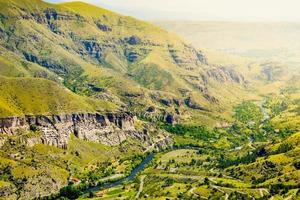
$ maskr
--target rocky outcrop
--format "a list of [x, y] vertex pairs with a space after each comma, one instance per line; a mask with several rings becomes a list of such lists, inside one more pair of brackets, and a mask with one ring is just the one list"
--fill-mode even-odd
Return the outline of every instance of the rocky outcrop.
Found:
[[78, 114], [70, 114], [47, 116], [36, 116], [14, 117], [0, 119], [0, 134], [17, 135], [27, 131], [39, 132], [41, 136], [37, 137], [31, 138], [26, 141], [27, 145], [31, 146], [37, 143], [41, 143], [54, 146], [61, 148], [67, 148], [70, 135], [74, 133], [79, 138], [85, 140], [97, 142], [107, 145], [118, 145], [128, 138], [131, 137], [142, 140], [147, 137], [146, 136], [136, 131], [134, 127], [134, 117], [129, 113], [125, 112], [121, 113], [94, 114], [90, 113]]
[[245, 80], [243, 76], [239, 74], [234, 70], [232, 69], [228, 69], [224, 67], [219, 67], [207, 71], [206, 73], [209, 78], [212, 78], [219, 82], [223, 83], [228, 82], [234, 82], [240, 84], [246, 83], [245, 82]]
[[0, 27], [0, 40], [3, 39], [5, 39], [6, 35], [3, 29]]
[[160, 140], [155, 143], [154, 144], [155, 148], [157, 149], [161, 149], [165, 148], [174, 144], [173, 139], [169, 137], [167, 137], [165, 138]]
[[159, 100], [160, 103], [166, 106], [171, 106], [172, 102], [170, 99], [163, 98]]
[[133, 92], [124, 92], [122, 95], [122, 96], [132, 98], [142, 97], [145, 95], [143, 93]]
[[204, 64], [204, 65], [208, 65], [207, 60], [203, 53], [200, 51], [198, 51], [194, 48], [190, 46], [186, 45], [184, 45], [184, 49], [183, 50], [179, 50], [169, 45], [169, 53], [175, 64], [179, 66], [188, 70], [192, 70]]
[[205, 111], [209, 111], [208, 109], [200, 105], [193, 101], [194, 100], [190, 97], [186, 98], [184, 101], [186, 106], [193, 109]]
[[203, 97], [207, 100], [212, 103], [216, 103], [215, 104], [219, 103], [219, 101], [216, 97], [212, 96], [207, 93], [203, 94]]
[[192, 85], [201, 92], [201, 93], [206, 94], [208, 93], [208, 89], [206, 85], [207, 83], [207, 78], [204, 77], [206, 76], [196, 76], [188, 75], [183, 77], [186, 81]]
[[74, 19], [74, 16], [70, 15], [66, 15], [60, 14], [54, 9], [48, 9], [44, 11], [44, 14], [47, 20], [70, 20]]
[[64, 74], [68, 73], [68, 71], [65, 67], [60, 64], [56, 62], [52, 62], [51, 60], [47, 60], [47, 59], [40, 58], [36, 55], [32, 54], [28, 52], [24, 52], [23, 54], [25, 58], [27, 61], [35, 63], [40, 65], [58, 74]]
[[80, 21], [84, 21], [84, 18], [78, 14], [73, 13], [69, 12], [58, 12], [57, 10], [53, 9], [47, 9], [42, 12], [28, 13], [23, 13], [22, 18], [27, 20], [32, 19], [41, 24], [48, 24], [48, 27], [55, 25], [52, 23], [59, 21], [68, 21], [73, 20]]
[[282, 64], [277, 62], [269, 61], [270, 62], [265, 62], [260, 64], [260, 74], [258, 74], [256, 78], [260, 80], [271, 82], [279, 80], [283, 77], [288, 74], [288, 71], [286, 67]]
[[133, 45], [137, 45], [141, 43], [141, 39], [139, 37], [135, 36], [132, 36], [128, 38], [125, 38], [125, 40], [128, 44]]
[[206, 58], [203, 53], [204, 52], [198, 51], [195, 52], [195, 53], [197, 57], [197, 60], [204, 64], [208, 64], [208, 62]]
[[223, 121], [221, 122], [217, 122], [215, 126], [215, 128], [221, 129], [228, 128], [232, 126], [230, 123]]
[[129, 62], [132, 62], [130, 63], [137, 61], [139, 58], [140, 57], [139, 53], [131, 51], [127, 51], [126, 49], [125, 54], [125, 56]]
[[112, 28], [107, 25], [103, 24], [100, 22], [96, 22], [97, 27], [102, 31], [105, 32], [111, 32], [112, 30]]
[[83, 46], [84, 44], [85, 49], [88, 53], [90, 55], [94, 58], [98, 60], [100, 60], [102, 56], [102, 53], [104, 49], [97, 41], [90, 41], [84, 40], [86, 41], [82, 41]]

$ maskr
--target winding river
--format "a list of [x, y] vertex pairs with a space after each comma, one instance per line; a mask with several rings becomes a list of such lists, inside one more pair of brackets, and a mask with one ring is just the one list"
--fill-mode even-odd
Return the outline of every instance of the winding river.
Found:
[[105, 189], [113, 188], [113, 187], [121, 185], [126, 182], [128, 182], [134, 179], [138, 173], [144, 170], [145, 166], [151, 162], [154, 157], [154, 153], [148, 154], [147, 157], [132, 171], [129, 176], [126, 177], [121, 179], [114, 182], [107, 183], [103, 185], [94, 186], [89, 188], [87, 191], [88, 192], [96, 192]]
[[[92, 192], [97, 192], [101, 190], [106, 189], [112, 188], [124, 184], [122, 183], [128, 182], [132, 180], [136, 177], [139, 172], [143, 171], [146, 165], [150, 163], [153, 159], [155, 155], [154, 153], [150, 153], [150, 154], [146, 156], [142, 162], [130, 173], [130, 175], [121, 179], [111, 182], [94, 186], [88, 188], [85, 193]], [[187, 146], [183, 147], [172, 147], [171, 150], [184, 149], [199, 149], [199, 147]]]
[[[153, 159], [155, 155], [154, 153], [150, 153], [150, 154], [146, 156], [142, 162], [130, 173], [130, 175], [121, 179], [111, 182], [94, 186], [91, 187], [86, 190], [86, 193], [91, 192], [97, 192], [101, 190], [106, 189], [112, 188], [123, 184], [127, 182], [131, 181], [136, 177], [139, 172], [143, 171], [146, 165], [150, 163]], [[263, 106], [266, 100], [265, 98], [264, 100], [257, 103], [257, 104], [260, 108], [263, 114], [263, 118], [262, 123], [266, 122], [270, 117], [265, 107]], [[197, 149], [200, 147], [185, 146], [184, 149]], [[183, 149], [183, 147], [173, 147], [172, 150], [181, 149]], [[251, 138], [250, 140], [250, 144], [253, 142]]]
[[[154, 153], [150, 153], [150, 154], [146, 156], [142, 162], [131, 172], [129, 176], [123, 178], [115, 181], [95, 186], [88, 188], [86, 192], [97, 192], [101, 190], [106, 189], [112, 188], [124, 184], [122, 183], [128, 182], [132, 180], [136, 177], [139, 172], [143, 171], [146, 165], [150, 163], [153, 159], [155, 154]], [[265, 104], [266, 99], [264, 99], [264, 100], [257, 103], [257, 104], [260, 108], [263, 114], [263, 119], [262, 123], [263, 123], [269, 119], [270, 117], [267, 111], [263, 106], [264, 102]], [[185, 146], [184, 149], [188, 148], [189, 149], [198, 149], [198, 147]], [[184, 147], [175, 148], [173, 146], [172, 150], [181, 149]], [[251, 144], [254, 141], [250, 141]]]

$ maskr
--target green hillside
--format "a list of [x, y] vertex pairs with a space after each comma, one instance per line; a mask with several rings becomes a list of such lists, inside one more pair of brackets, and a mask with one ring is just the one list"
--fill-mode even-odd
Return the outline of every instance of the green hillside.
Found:
[[[257, 98], [251, 94], [251, 88], [247, 87], [241, 75], [229, 67], [222, 68], [218, 65], [212, 65], [208, 63], [204, 54], [177, 36], [149, 23], [137, 20], [133, 18], [119, 15], [110, 11], [83, 3], [73, 2], [53, 5], [40, 1], [20, 1], [16, 0], [8, 2], [3, 0], [1, 4], [1, 12], [3, 16], [0, 23], [1, 37], [0, 44], [3, 51], [0, 60], [3, 67], [0, 72], [2, 76], [44, 78], [59, 83], [80, 96], [85, 96], [95, 99], [100, 98], [121, 106], [125, 104], [138, 115], [148, 116], [147, 107], [154, 106], [157, 112], [150, 114], [163, 119], [166, 112], [185, 122], [195, 119], [211, 125], [215, 124], [218, 119], [210, 117], [208, 121], [206, 116], [220, 115], [220, 120], [224, 119], [230, 120], [230, 111], [233, 105], [244, 99]], [[168, 103], [167, 108], [161, 102], [165, 100], [170, 102], [175, 99], [178, 105]], [[176, 116], [176, 109], [180, 110], [183, 114]], [[218, 90], [222, 86], [225, 90]], [[168, 97], [163, 100], [163, 96]], [[46, 108], [43, 112], [47, 112]]]
[[[44, 115], [106, 112], [133, 113], [132, 123], [114, 116], [107, 120], [119, 126], [131, 126], [125, 131], [111, 125], [98, 126], [98, 119], [87, 120], [79, 126], [90, 129], [87, 133], [78, 133], [74, 123], [74, 134], [62, 135], [47, 127], [40, 128], [30, 124], [30, 131], [18, 131], [13, 135], [0, 134], [0, 199], [105, 199], [262, 199], [296, 199], [300, 196], [299, 183], [300, 80], [296, 54], [290, 55], [288, 61], [282, 53], [279, 58], [258, 60], [234, 54], [229, 55], [214, 48], [221, 31], [212, 27], [200, 41], [191, 43], [182, 38], [155, 25], [81, 2], [71, 2], [53, 5], [40, 0], [0, 0], [0, 118], [30, 115]], [[235, 45], [245, 49], [255, 44], [237, 43], [235, 35], [250, 29], [240, 30], [244, 25], [238, 24], [238, 28], [232, 28], [231, 40], [222, 41], [224, 46]], [[65, 150], [47, 145], [45, 135], [53, 141], [63, 140]], [[195, 40], [199, 29], [194, 27], [182, 31], [190, 32]], [[141, 163], [148, 159], [149, 163], [130, 176]], [[100, 144], [101, 139], [110, 141], [112, 146]], [[207, 49], [200, 49], [202, 39]], [[262, 47], [272, 44], [266, 41]], [[114, 180], [120, 181], [109, 185]], [[215, 24], [209, 24], [208, 29]]]
[[89, 112], [109, 110], [112, 110], [116, 107], [111, 103], [106, 102], [99, 100], [94, 100], [84, 97], [75, 94], [53, 82], [44, 79], [32, 78], [8, 78], [1, 76], [0, 83], [1, 96], [0, 99], [0, 116], [3, 117], [26, 115], [39, 115], [44, 114], [48, 115], [53, 114], [68, 113]]

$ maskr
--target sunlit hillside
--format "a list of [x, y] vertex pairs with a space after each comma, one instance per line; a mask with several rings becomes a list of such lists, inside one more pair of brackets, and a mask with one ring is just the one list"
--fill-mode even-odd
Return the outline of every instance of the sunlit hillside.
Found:
[[300, 25], [295, 23], [204, 22], [172, 21], [148, 22], [82, 2], [75, 1], [54, 4], [39, 0], [0, 0], [0, 200], [63, 199], [80, 199], [109, 200], [124, 199], [183, 200], [187, 199], [232, 200], [298, 200], [300, 196], [300, 44]]

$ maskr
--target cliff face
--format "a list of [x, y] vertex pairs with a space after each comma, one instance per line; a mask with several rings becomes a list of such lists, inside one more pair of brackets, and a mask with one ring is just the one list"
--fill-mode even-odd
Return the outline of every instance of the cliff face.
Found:
[[[95, 171], [101, 168], [107, 159], [114, 159], [115, 155], [121, 156], [124, 151], [132, 152], [131, 147], [136, 153], [140, 153], [163, 148], [172, 145], [173, 141], [169, 134], [161, 130], [152, 124], [136, 122], [135, 117], [131, 113], [125, 112], [118, 113], [108, 113], [104, 114], [96, 113], [66, 114], [46, 116], [30, 116], [18, 117], [0, 118], [0, 149], [3, 153], [0, 160], [5, 158], [1, 164], [5, 166], [10, 164], [5, 160], [11, 160], [14, 164], [13, 169], [23, 169], [31, 175], [23, 175], [27, 178], [19, 178], [19, 176], [14, 176], [10, 170], [2, 171], [1, 176], [6, 176], [11, 178], [8, 183], [0, 188], [0, 200], [2, 196], [7, 199], [39, 199], [39, 197], [48, 196], [53, 193], [57, 193], [60, 189], [68, 184], [69, 175], [77, 176], [76, 172], [72, 171], [73, 165], [85, 171], [87, 165], [91, 167], [90, 160], [85, 158], [86, 154], [91, 158], [97, 158], [102, 153], [103, 159], [92, 165], [98, 168], [91, 168], [88, 170]], [[74, 140], [76, 151], [74, 153], [71, 144], [71, 138], [72, 134], [79, 139], [83, 140], [96, 142], [111, 146], [118, 145], [126, 140], [129, 142], [121, 145], [120, 148], [110, 148], [94, 145], [90, 146], [82, 141]], [[70, 148], [64, 151], [49, 152], [36, 150], [40, 148], [26, 148], [26, 146], [33, 146], [37, 144], [42, 144], [49, 145], [64, 149]], [[76, 157], [76, 161], [69, 159], [69, 155]], [[24, 160], [30, 160], [31, 162], [25, 164]], [[82, 143], [83, 149], [78, 148]], [[123, 163], [128, 161], [119, 161]]]
[[134, 116], [126, 112], [124, 113], [120, 113], [94, 114], [90, 113], [80, 114], [70, 114], [47, 116], [36, 116], [14, 117], [0, 119], [0, 134], [17, 135], [28, 131], [32, 131], [40, 133], [38, 136], [26, 140], [27, 145], [31, 146], [37, 143], [41, 143], [54, 146], [61, 148], [67, 148], [69, 138], [72, 133], [77, 137], [84, 140], [98, 142], [110, 146], [119, 144], [128, 138], [131, 137], [142, 140], [146, 140], [148, 136], [147, 133], [140, 133], [135, 130], [134, 125]]

